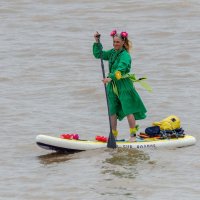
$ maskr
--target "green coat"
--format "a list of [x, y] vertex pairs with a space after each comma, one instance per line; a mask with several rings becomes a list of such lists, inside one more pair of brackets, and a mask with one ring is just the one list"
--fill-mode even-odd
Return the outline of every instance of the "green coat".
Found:
[[[107, 51], [103, 51], [103, 60], [107, 60], [109, 63], [109, 73], [108, 78], [109, 76], [112, 80], [111, 82], [107, 84], [108, 97], [110, 110], [109, 112], [111, 116], [112, 115], [116, 114], [119, 120], [121, 120], [126, 116], [130, 114], [133, 114], [136, 120], [142, 119], [146, 118], [146, 113], [147, 111], [139, 95], [135, 89], [133, 85], [133, 82], [128, 78], [123, 78], [118, 80], [115, 76], [115, 71], [120, 71], [122, 75], [124, 75], [130, 72], [131, 66], [131, 58], [129, 53], [124, 49], [116, 51], [117, 50], [112, 49]], [[93, 47], [93, 54], [96, 58], [100, 58], [100, 54], [99, 45], [101, 45], [101, 49], [103, 45], [94, 42]], [[116, 93], [113, 89], [114, 84], [117, 89], [117, 95]]]

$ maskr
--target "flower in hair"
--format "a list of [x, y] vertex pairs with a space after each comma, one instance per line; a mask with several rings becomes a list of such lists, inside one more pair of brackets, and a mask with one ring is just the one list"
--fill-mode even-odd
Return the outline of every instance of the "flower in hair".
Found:
[[128, 33], [126, 32], [121, 32], [121, 34], [120, 34], [122, 38], [127, 38], [128, 37]]
[[114, 29], [110, 34], [110, 36], [114, 37], [117, 33], [116, 29], [115, 31]]

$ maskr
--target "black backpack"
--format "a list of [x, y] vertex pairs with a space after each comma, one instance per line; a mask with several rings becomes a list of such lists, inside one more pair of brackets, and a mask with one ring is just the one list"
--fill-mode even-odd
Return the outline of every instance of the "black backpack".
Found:
[[158, 126], [151, 126], [153, 127], [149, 127], [145, 129], [145, 133], [150, 137], [155, 137], [160, 135], [160, 127]]

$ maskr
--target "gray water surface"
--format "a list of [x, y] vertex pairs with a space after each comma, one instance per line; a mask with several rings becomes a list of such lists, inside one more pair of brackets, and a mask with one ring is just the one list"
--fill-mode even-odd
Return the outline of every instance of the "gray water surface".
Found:
[[[121, 1], [117, 0], [104, 1], [76, 0], [48, 0], [0, 0], [0, 39], [1, 43], [0, 56], [0, 131], [1, 135], [0, 168], [0, 200], [58, 200], [95, 199], [116, 200], [120, 199], [165, 200], [198, 200], [200, 196], [200, 161], [199, 128], [200, 70], [199, 66], [200, 60], [199, 54], [200, 44], [200, 4], [198, 0], [176, 0], [172, 1], [152, 0]], [[96, 135], [108, 135], [109, 129], [106, 104], [100, 64], [92, 55], [93, 33], [98, 30], [101, 34], [101, 40], [105, 49], [112, 49], [112, 39], [109, 35], [114, 28], [119, 31], [127, 31], [134, 47], [131, 55], [133, 59], [132, 70], [138, 77], [147, 76], [149, 82], [153, 88], [153, 93], [148, 93], [138, 85], [135, 85], [142, 98], [148, 110], [148, 118], [139, 122], [142, 131], [154, 121], [158, 121], [172, 114], [179, 116], [186, 133], [191, 134], [198, 140], [195, 146], [177, 149], [151, 150], [117, 150], [103, 149], [68, 155], [52, 153], [39, 148], [35, 145], [35, 137], [39, 134], [58, 136], [63, 133], [78, 133], [82, 139], [94, 139]], [[120, 138], [128, 138], [128, 124], [126, 120], [119, 123]], [[107, 62], [105, 66], [107, 72]]]

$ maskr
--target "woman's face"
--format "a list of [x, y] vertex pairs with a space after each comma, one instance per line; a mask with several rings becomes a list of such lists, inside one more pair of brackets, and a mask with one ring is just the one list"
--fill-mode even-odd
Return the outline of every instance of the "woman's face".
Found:
[[122, 39], [116, 36], [113, 38], [113, 46], [115, 50], [119, 50], [123, 48], [124, 42]]

